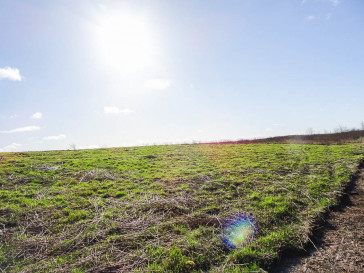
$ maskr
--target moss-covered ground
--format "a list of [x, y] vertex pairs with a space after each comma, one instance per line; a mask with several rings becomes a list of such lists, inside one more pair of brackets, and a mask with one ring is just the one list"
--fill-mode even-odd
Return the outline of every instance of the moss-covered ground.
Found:
[[[0, 154], [0, 251], [0, 268], [6, 272], [219, 272], [238, 272], [266, 270], [283, 250], [302, 248], [307, 242], [312, 221], [329, 206], [335, 204], [342, 190], [364, 157], [364, 150], [359, 144], [334, 145], [258, 144], [244, 145], [181, 145], [99, 149], [95, 150], [12, 153]], [[222, 233], [224, 224], [238, 215], [251, 213], [260, 227], [253, 241], [239, 248], [231, 249], [223, 244]]]

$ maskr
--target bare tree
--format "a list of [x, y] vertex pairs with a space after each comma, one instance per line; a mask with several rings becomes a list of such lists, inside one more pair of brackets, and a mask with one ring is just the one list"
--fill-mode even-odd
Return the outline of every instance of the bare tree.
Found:
[[314, 132], [313, 128], [309, 127], [308, 129], [307, 127], [306, 134], [310, 135], [314, 134]]
[[72, 143], [71, 145], [70, 143], [70, 148], [73, 150], [77, 150], [76, 145], [77, 144]]
[[364, 130], [364, 121], [361, 121], [361, 129]]
[[339, 133], [348, 132], [349, 130], [347, 127], [340, 125], [338, 127], [334, 129], [335, 134], [336, 133]]

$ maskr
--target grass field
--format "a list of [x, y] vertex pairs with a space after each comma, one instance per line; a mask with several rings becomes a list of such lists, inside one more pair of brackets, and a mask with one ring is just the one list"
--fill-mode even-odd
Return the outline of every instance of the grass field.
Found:
[[[364, 148], [358, 144], [336, 145], [256, 144], [209, 145], [194, 145], [156, 146], [73, 151], [56, 151], [0, 154], [0, 228], [4, 232], [0, 237], [0, 267], [6, 272], [96, 272], [236, 272], [267, 270], [284, 249], [301, 249], [308, 241], [311, 224], [318, 215], [336, 202], [344, 187], [356, 170], [360, 161], [364, 159]], [[254, 234], [250, 234], [248, 242], [233, 248], [225, 243], [229, 223], [245, 215], [256, 224]]]

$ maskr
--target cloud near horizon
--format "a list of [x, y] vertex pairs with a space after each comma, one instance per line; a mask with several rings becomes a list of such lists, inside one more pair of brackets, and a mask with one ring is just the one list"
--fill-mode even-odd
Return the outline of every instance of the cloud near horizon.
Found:
[[20, 74], [19, 70], [15, 68], [7, 67], [3, 67], [5, 68], [0, 68], [0, 80], [5, 79], [7, 79], [13, 81], [20, 81], [22, 80], [22, 76]]
[[48, 136], [43, 138], [43, 140], [56, 140], [65, 139], [67, 136], [64, 134], [59, 134], [61, 135], [53, 136]]
[[25, 132], [29, 132], [33, 131], [40, 130], [40, 127], [36, 126], [24, 126], [26, 127], [15, 128], [17, 129], [6, 130], [0, 131], [0, 133], [12, 133]]
[[29, 118], [34, 119], [42, 119], [42, 113], [41, 112], [37, 112], [35, 113]]
[[143, 86], [143, 87], [151, 89], [162, 90], [169, 88], [171, 86], [171, 82], [170, 80], [160, 79], [152, 79], [147, 81], [146, 81]]
[[119, 113], [127, 114], [132, 112], [133, 111], [128, 108], [120, 109], [118, 107], [112, 106], [105, 106], [104, 109], [104, 113], [107, 114], [121, 114]]
[[10, 152], [15, 151], [20, 147], [23, 145], [21, 144], [16, 143], [12, 143], [2, 148], [0, 148], [0, 152]]

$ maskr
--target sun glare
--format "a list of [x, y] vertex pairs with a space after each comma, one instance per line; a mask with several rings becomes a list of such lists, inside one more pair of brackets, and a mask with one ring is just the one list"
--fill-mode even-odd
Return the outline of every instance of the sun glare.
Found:
[[100, 16], [96, 29], [96, 36], [98, 48], [101, 54], [103, 61], [114, 68], [123, 72], [134, 72], [139, 71], [149, 66], [153, 65], [154, 61], [155, 49], [152, 37], [152, 33], [145, 19], [141, 16], [136, 16], [129, 14], [117, 13], [109, 14], [111, 13]]

